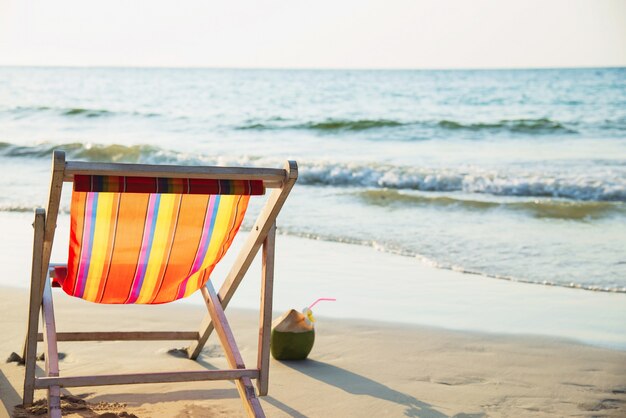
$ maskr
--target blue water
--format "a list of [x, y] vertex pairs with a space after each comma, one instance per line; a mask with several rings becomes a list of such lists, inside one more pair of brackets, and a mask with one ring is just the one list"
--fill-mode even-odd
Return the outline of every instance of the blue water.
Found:
[[0, 211], [26, 211], [46, 201], [50, 150], [62, 147], [71, 158], [95, 161], [161, 162], [189, 164], [280, 166], [286, 158], [297, 159], [300, 166], [300, 181], [279, 221], [280, 232], [317, 239], [347, 242], [417, 258], [438, 267], [527, 282], [626, 292], [626, 69], [580, 69], [472, 71], [333, 71], [65, 68], [0, 68], [0, 170], [7, 181], [0, 184]]

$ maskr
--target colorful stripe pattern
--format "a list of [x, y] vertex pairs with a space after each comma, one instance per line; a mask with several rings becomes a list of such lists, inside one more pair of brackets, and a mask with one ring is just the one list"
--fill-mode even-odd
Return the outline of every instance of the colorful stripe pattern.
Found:
[[[169, 302], [188, 296], [206, 284], [213, 269], [227, 251], [243, 220], [249, 200], [249, 195], [149, 193], [122, 193], [74, 191], [72, 196], [69, 258], [66, 276], [62, 284], [64, 291], [70, 295], [97, 303], [114, 304], [156, 304]], [[101, 185], [111, 182], [109, 176]]]
[[74, 175], [74, 191], [85, 192], [143, 193], [204, 194], [227, 195], [264, 195], [265, 189], [262, 180], [219, 180], [205, 179], [171, 178], [139, 177], [87, 175]]

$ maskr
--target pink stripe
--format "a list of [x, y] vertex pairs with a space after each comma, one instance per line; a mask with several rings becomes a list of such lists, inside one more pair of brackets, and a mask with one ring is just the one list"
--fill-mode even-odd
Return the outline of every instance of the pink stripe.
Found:
[[93, 215], [93, 202], [95, 193], [87, 193], [87, 198], [85, 208], [83, 234], [81, 248], [82, 252], [81, 253], [79, 273], [75, 283], [74, 294], [79, 293], [82, 297], [82, 289], [84, 289], [86, 280], [88, 275], [89, 265], [89, 261], [91, 257], [91, 247], [89, 244], [93, 234], [93, 221], [92, 223]]
[[199, 270], [205, 257], [206, 252], [208, 245], [210, 229], [209, 224], [210, 226], [212, 215], [214, 210], [215, 202], [216, 201], [215, 196], [211, 196], [204, 223], [204, 227], [203, 234], [199, 247], [198, 252], [192, 268], [191, 274]]
[[204, 260], [210, 238], [209, 234], [213, 233], [210, 227], [216, 200], [216, 196], [210, 196], [209, 204], [206, 210], [202, 236], [198, 248], [193, 265], [184, 281], [182, 281], [178, 288], [177, 300], [183, 298], [185, 293], [187, 284], [190, 276], [199, 270]]
[[151, 234], [152, 234], [151, 227], [153, 223], [153, 219], [155, 214], [155, 210], [156, 195], [151, 194], [149, 198], [149, 202], [146, 217], [141, 247], [141, 252], [138, 260], [137, 267], [133, 281], [133, 286], [129, 295], [129, 301], [126, 303], [133, 303], [136, 298], [132, 295], [139, 295], [138, 289], [142, 284], [149, 256], [150, 250], [148, 243], [150, 242]]

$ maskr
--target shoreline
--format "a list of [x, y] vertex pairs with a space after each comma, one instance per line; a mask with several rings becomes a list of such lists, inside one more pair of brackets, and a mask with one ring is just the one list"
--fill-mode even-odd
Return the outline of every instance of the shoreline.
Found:
[[415, 260], [422, 264], [434, 269], [450, 271], [456, 273], [473, 276], [516, 283], [542, 286], [555, 287], [567, 289], [609, 293], [626, 294], [626, 288], [611, 288], [593, 287], [589, 285], [576, 284], [572, 283], [568, 284], [546, 281], [540, 282], [527, 279], [516, 278], [512, 276], [489, 274], [477, 271], [469, 270], [459, 266], [451, 265], [443, 265], [424, 256], [419, 254], [412, 254], [399, 250], [397, 251], [386, 249], [381, 250], [376, 243], [353, 240], [333, 240], [311, 234], [306, 234], [282, 232], [279, 228], [276, 235], [292, 238], [326, 242], [333, 244], [353, 245], [371, 249], [378, 252], [395, 256], [404, 257]]
[[[338, 302], [320, 304], [315, 309], [316, 317], [398, 324], [411, 324], [436, 328], [493, 334], [528, 335], [570, 340], [612, 349], [626, 350], [626, 297], [621, 293], [584, 291], [554, 286], [536, 286], [431, 267], [416, 259], [377, 251], [373, 248], [280, 235], [277, 239], [274, 305], [275, 312], [293, 308], [299, 310], [319, 297], [336, 297]], [[0, 227], [13, 239], [0, 241], [0, 261], [5, 267], [5, 274], [0, 279], [0, 285], [26, 289], [29, 285], [32, 244], [32, 214], [0, 213]], [[260, 263], [257, 257], [230, 304], [232, 308], [258, 309]], [[60, 214], [52, 257], [54, 263], [66, 258], [69, 216]], [[243, 230], [234, 241], [232, 248], [212, 274], [214, 285], [219, 287], [247, 234]], [[193, 295], [182, 304], [204, 305], [199, 295]]]

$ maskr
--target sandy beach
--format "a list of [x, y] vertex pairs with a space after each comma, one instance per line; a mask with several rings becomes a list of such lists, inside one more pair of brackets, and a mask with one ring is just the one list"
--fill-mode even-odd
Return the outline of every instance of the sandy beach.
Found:
[[[518, 284], [434, 269], [409, 258], [380, 253], [368, 248], [279, 236], [275, 319], [287, 307], [299, 308], [311, 292], [305, 285], [319, 277], [313, 288], [340, 297], [337, 303], [319, 307], [316, 344], [307, 362], [281, 362], [271, 359], [269, 395], [260, 401], [268, 416], [320, 417], [341, 416], [479, 417], [484, 416], [623, 416], [626, 412], [626, 351], [593, 346], [623, 347], [620, 316], [623, 311], [622, 295]], [[244, 412], [234, 385], [229, 382], [205, 382], [197, 383], [136, 385], [63, 389], [70, 401], [66, 416], [95, 417], [110, 412], [124, 417], [123, 412], [139, 417], [244, 416]], [[184, 342], [142, 342], [59, 343], [59, 351], [66, 355], [60, 362], [61, 375], [142, 371], [201, 370], [227, 366], [217, 341], [213, 335], [197, 363], [168, 351], [185, 346]], [[70, 298], [55, 288], [54, 293], [58, 331], [115, 330], [195, 330], [206, 310], [201, 304], [186, 301], [164, 306], [101, 306]], [[0, 289], [3, 340], [0, 352], [5, 358], [21, 349], [26, 320], [29, 243], [28, 229], [21, 220], [26, 214], [2, 216], [3, 224], [16, 234], [11, 246], [3, 239], [4, 260], [16, 287], [5, 284]], [[254, 310], [240, 308], [257, 304], [254, 286], [246, 287], [227, 311], [245, 361], [254, 365], [256, 352], [257, 316]], [[398, 297], [399, 311], [393, 311], [393, 293], [383, 289], [377, 304], [370, 288], [350, 285], [360, 279], [369, 284], [385, 271], [390, 279], [416, 282], [410, 296], [416, 315], [423, 316], [422, 323], [402, 324], [402, 299]], [[0, 415], [10, 416], [21, 401], [24, 368], [14, 363], [2, 363], [0, 370]], [[358, 317], [368, 304], [385, 319], [385, 305], [399, 320], [378, 322]], [[570, 326], [553, 333], [568, 315]], [[56, 254], [62, 254], [64, 245], [60, 237]], [[255, 283], [255, 269], [246, 281]], [[591, 324], [603, 322], [593, 334]], [[578, 329], [577, 342], [569, 330]], [[36, 399], [45, 398], [45, 392], [38, 391]], [[16, 416], [30, 416], [18, 408]], [[518, 310], [532, 299], [524, 313]], [[343, 285], [332, 285], [341, 276]], [[64, 217], [59, 228], [63, 237]], [[515, 325], [525, 323], [516, 333]], [[541, 302], [554, 300], [554, 306]]]
[[[431, 328], [367, 322], [341, 321], [322, 318], [317, 330], [318, 338], [308, 361], [299, 362], [271, 362], [270, 393], [260, 401], [269, 416], [319, 417], [344, 416], [476, 417], [485, 416], [623, 416], [626, 411], [626, 353], [537, 337], [493, 335], [447, 331]], [[62, 391], [89, 402], [75, 416], [91, 417], [108, 412], [134, 414], [139, 417], [245, 416], [235, 388], [229, 381], [196, 383], [77, 388]], [[167, 352], [181, 346], [181, 342], [156, 342], [60, 343], [59, 350], [67, 356], [60, 362], [62, 374], [129, 372], [145, 370], [198, 370], [226, 366], [225, 360], [216, 340], [212, 339], [197, 363]], [[191, 329], [204, 313], [200, 307], [184, 305], [151, 307], [147, 310], [135, 307], [87, 306], [86, 302], [57, 297], [56, 306], [59, 330], [91, 330], [97, 322], [99, 330], [164, 329]], [[26, 291], [2, 288], [3, 339], [0, 346], [5, 356], [19, 349], [25, 324], [24, 317], [27, 296]], [[11, 415], [14, 406], [20, 403], [24, 367], [4, 362], [0, 370], [1, 415]], [[254, 362], [256, 351], [256, 317], [252, 311], [234, 310], [230, 315], [245, 361]], [[46, 392], [38, 391], [36, 399], [44, 397]], [[129, 320], [137, 313], [141, 320]]]

